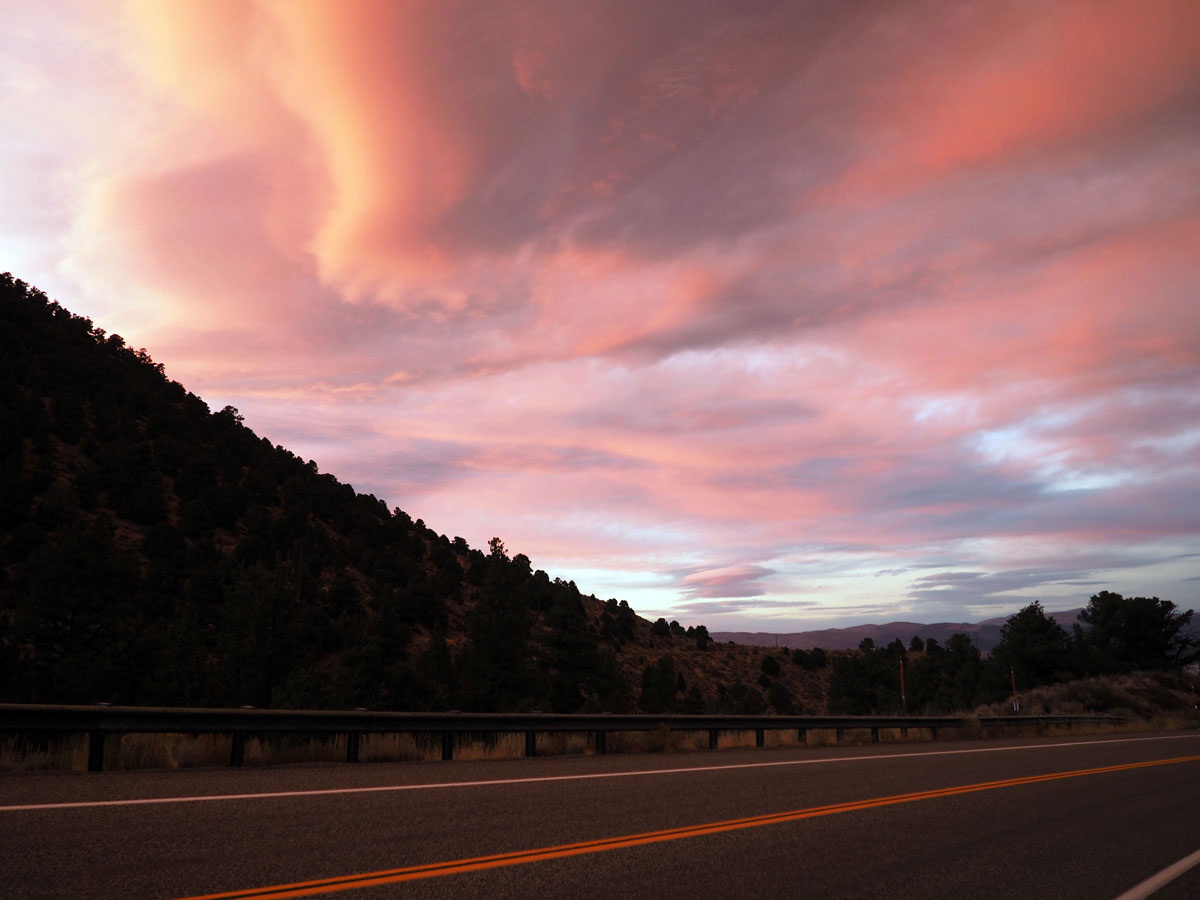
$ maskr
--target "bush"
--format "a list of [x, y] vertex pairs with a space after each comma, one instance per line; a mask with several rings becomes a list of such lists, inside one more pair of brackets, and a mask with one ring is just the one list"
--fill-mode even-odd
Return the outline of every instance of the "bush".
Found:
[[790, 691], [782, 683], [776, 682], [770, 687], [768, 694], [768, 700], [778, 713], [785, 715], [793, 714], [794, 710], [793, 699]]

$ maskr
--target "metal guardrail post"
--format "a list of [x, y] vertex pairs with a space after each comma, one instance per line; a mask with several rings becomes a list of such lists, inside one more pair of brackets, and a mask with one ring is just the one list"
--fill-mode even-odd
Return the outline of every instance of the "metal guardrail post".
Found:
[[355, 763], [359, 762], [360, 743], [360, 734], [357, 732], [350, 732], [347, 734], [346, 755], [346, 761], [349, 763]]
[[719, 736], [719, 729], [709, 729], [709, 749], [713, 750], [717, 749]]
[[802, 727], [797, 729], [797, 737], [799, 745], [806, 745], [806, 735], [807, 729]]
[[94, 731], [89, 734], [88, 747], [88, 761], [87, 766], [89, 772], [99, 772], [103, 770], [105, 738], [104, 732]]
[[525, 731], [525, 757], [534, 757], [537, 755], [536, 744], [536, 732], [532, 731]]
[[596, 731], [594, 735], [594, 747], [596, 755], [606, 755], [606, 732], [602, 731]]
[[844, 739], [845, 731], [844, 727], [836, 727], [835, 732], [835, 739], [838, 744]]
[[244, 752], [246, 737], [246, 733], [236, 732], [232, 736], [230, 760], [229, 766], [233, 767], [242, 767], [244, 760]]
[[900, 726], [900, 735], [902, 739], [907, 739], [908, 735], [908, 728], [905, 726]]
[[441, 757], [443, 761], [451, 761], [453, 757], [454, 739], [454, 733], [450, 732], [441, 732]]
[[755, 745], [758, 749], [764, 747], [765, 743], [765, 730], [761, 728], [755, 729]]
[[879, 727], [873, 727], [870, 729], [871, 735], [871, 743], [875, 744], [879, 743]]

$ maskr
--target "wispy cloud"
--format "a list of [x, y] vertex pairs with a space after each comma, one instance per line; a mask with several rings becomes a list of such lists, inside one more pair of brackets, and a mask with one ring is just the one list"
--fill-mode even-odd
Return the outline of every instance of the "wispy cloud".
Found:
[[152, 354], [215, 406], [234, 402], [256, 429], [440, 529], [480, 544], [496, 534], [545, 569], [581, 572], [580, 587], [699, 621], [921, 616], [1086, 594], [1101, 581], [1195, 605], [1194, 560], [1178, 556], [1200, 536], [1200, 330], [1195, 249], [1200, 243], [1200, 11], [1189, 1], [979, 5], [762, 3], [730, 9], [685, 3], [545, 4], [531, 0], [470, 4], [126, 2], [83, 6], [66, 1], [0, 11], [0, 110], [10, 124], [0, 142], [0, 247], [13, 270]]

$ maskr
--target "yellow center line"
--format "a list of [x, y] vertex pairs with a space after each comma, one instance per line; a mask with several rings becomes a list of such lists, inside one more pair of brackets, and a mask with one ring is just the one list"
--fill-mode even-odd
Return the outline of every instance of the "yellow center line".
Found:
[[776, 824], [835, 814], [1057, 780], [1157, 766], [1200, 761], [1200, 754], [1166, 759], [1122, 764], [977, 783], [826, 805], [808, 808], [539, 848], [365, 873], [185, 898], [181, 900], [278, 900], [497, 868]]

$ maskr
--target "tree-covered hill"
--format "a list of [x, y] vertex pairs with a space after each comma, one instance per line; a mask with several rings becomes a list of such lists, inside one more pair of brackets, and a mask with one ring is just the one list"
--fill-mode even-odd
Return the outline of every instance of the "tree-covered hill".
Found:
[[822, 681], [811, 669], [794, 666], [767, 676], [762, 649], [712, 645], [705, 630], [644, 621], [626, 603], [586, 596], [493, 540], [486, 552], [440, 534], [252, 432], [231, 406], [213, 413], [201, 399], [167, 377], [150, 357], [7, 274], [0, 279], [0, 700], [9, 701], [437, 710], [554, 710], [823, 711]]

